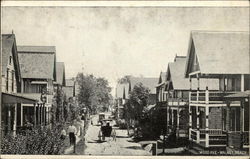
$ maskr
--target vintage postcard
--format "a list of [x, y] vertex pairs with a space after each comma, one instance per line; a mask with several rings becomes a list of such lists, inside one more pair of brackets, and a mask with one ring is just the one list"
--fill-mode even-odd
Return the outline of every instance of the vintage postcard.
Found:
[[177, 158], [181, 157], [190, 158], [210, 158], [214, 157], [227, 158], [249, 158], [249, 148], [250, 66], [249, 1], [244, 1], [1, 1], [1, 83], [0, 87], [1, 119], [1, 158], [138, 158]]

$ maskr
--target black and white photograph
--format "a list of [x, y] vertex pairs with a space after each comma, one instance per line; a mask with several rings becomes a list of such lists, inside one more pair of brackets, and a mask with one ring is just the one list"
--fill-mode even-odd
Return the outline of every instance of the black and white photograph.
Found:
[[20, 157], [35, 158], [49, 155], [68, 158], [98, 156], [136, 157], [147, 158], [182, 156], [191, 158], [195, 156], [206, 157], [227, 157], [248, 158], [249, 154], [250, 62], [250, 13], [248, 1], [116, 1], [39, 1], [1, 1], [1, 43], [0, 88], [1, 158], [16, 158]]

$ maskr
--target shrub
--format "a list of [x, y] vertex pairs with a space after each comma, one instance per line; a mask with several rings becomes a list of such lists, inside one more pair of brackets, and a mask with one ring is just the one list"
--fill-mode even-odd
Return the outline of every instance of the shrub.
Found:
[[52, 129], [46, 128], [40, 129], [42, 128], [34, 128], [31, 130], [25, 130], [25, 132], [21, 134], [17, 134], [16, 136], [11, 135], [7, 135], [2, 138], [1, 144], [2, 154], [45, 154], [47, 155], [60, 154], [61, 149], [63, 145], [63, 141], [60, 138], [60, 130], [58, 126], [56, 126]]

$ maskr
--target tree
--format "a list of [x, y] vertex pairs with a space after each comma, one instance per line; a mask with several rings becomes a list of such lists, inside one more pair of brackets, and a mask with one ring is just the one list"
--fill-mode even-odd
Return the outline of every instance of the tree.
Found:
[[139, 83], [135, 85], [129, 95], [129, 98], [126, 104], [125, 105], [125, 116], [128, 126], [127, 124], [128, 130], [131, 125], [131, 120], [136, 121], [134, 122], [139, 124], [135, 124], [135, 127], [139, 127], [139, 126], [141, 123], [144, 116], [144, 111], [146, 107], [148, 104], [149, 95], [150, 91], [149, 88], [145, 87], [142, 83]]
[[111, 87], [109, 87], [109, 84], [107, 80], [103, 78], [97, 78], [92, 75], [84, 75], [83, 73], [79, 73], [77, 76], [77, 81], [79, 86], [79, 90], [78, 99], [79, 104], [82, 108], [85, 107], [92, 113], [96, 113], [98, 111], [103, 111], [107, 110], [110, 104], [111, 99]]

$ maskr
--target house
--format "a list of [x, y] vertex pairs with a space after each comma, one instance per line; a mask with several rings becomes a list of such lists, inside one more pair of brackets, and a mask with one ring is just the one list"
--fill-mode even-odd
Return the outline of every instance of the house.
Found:
[[[191, 87], [189, 98], [189, 139], [194, 145], [204, 149], [220, 148], [225, 149], [230, 139], [230, 134], [238, 131], [243, 130], [242, 125], [247, 119], [241, 123], [240, 120], [243, 113], [240, 109], [243, 105], [239, 102], [235, 101], [230, 104], [230, 108], [234, 109], [234, 114], [230, 117], [233, 122], [229, 131], [224, 118], [229, 115], [226, 110], [227, 105], [224, 101], [224, 97], [231, 94], [239, 92], [243, 92], [250, 89], [250, 70], [249, 36], [249, 32], [220, 32], [198, 31], [193, 31], [191, 33], [185, 73], [185, 77], [189, 78], [191, 84], [195, 81], [199, 82], [197, 88]], [[212, 91], [208, 84], [205, 91], [200, 91], [199, 84], [200, 79], [215, 79], [219, 80], [219, 91]], [[248, 129], [243, 131], [250, 131]]]
[[[224, 120], [227, 133], [227, 150], [231, 153], [235, 153], [235, 150], [245, 150], [244, 151], [249, 153], [249, 122], [250, 94], [250, 90], [249, 90], [242, 92], [238, 92], [238, 93], [226, 96], [225, 99], [227, 106], [224, 110]], [[236, 101], [240, 101], [241, 105], [240, 107], [230, 106]], [[239, 121], [234, 119], [238, 117]]]
[[[188, 115], [189, 117], [188, 108], [189, 92], [190, 88], [189, 79], [184, 76], [183, 74], [185, 70], [186, 58], [186, 56], [177, 56], [177, 54], [173, 62], [168, 63], [168, 67], [166, 75], [166, 82], [165, 87], [167, 106], [167, 131], [168, 133], [175, 132], [177, 137], [187, 137], [188, 135], [188, 119], [189, 121]], [[200, 87], [200, 90], [205, 90], [207, 85], [209, 86], [211, 90], [217, 90], [218, 92], [218, 80], [210, 79], [207, 80], [201, 79], [199, 83]], [[197, 82], [193, 81], [193, 87], [197, 87]]]
[[65, 67], [64, 62], [56, 62], [56, 81], [54, 81], [54, 85], [55, 87], [59, 87], [61, 88], [66, 85], [65, 72]]
[[132, 90], [136, 84], [142, 83], [145, 87], [149, 88], [150, 91], [148, 105], [152, 105], [156, 104], [156, 95], [155, 84], [157, 83], [158, 79], [159, 78], [151, 78], [137, 77], [127, 76], [127, 78], [122, 81], [118, 82], [116, 89], [116, 101], [117, 105], [118, 113], [119, 118], [123, 117], [124, 105], [129, 98], [129, 95]]
[[39, 101], [36, 105], [26, 104], [22, 104], [21, 109], [24, 115], [23, 120], [21, 126], [25, 122], [33, 123], [35, 125], [45, 125], [50, 124], [51, 118], [51, 113], [50, 113], [53, 101], [54, 90], [53, 86], [53, 82], [56, 81], [56, 50], [54, 46], [17, 46], [18, 55], [20, 67], [21, 75], [21, 92], [23, 96], [33, 98]]
[[166, 89], [165, 91], [166, 85], [166, 76], [167, 78], [166, 72], [161, 72], [159, 78], [158, 83], [156, 87], [156, 99], [157, 105], [161, 104], [162, 105], [167, 104], [166, 99]]
[[66, 82], [64, 88], [63, 86], [63, 90], [65, 94], [67, 99], [75, 97], [75, 83], [74, 79], [66, 79]]
[[37, 103], [36, 99], [30, 98], [25, 97], [20, 94], [21, 84], [21, 78], [20, 67], [18, 58], [16, 42], [15, 36], [12, 32], [12, 34], [3, 34], [2, 37], [2, 48], [1, 53], [2, 51], [1, 75], [2, 73], [1, 80], [1, 132], [3, 135], [12, 133], [11, 134], [15, 135], [16, 133], [22, 125], [23, 119], [23, 114], [21, 104], [28, 104], [33, 105]]

